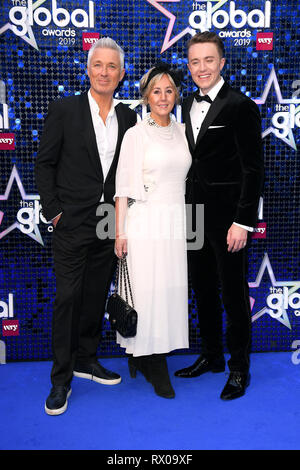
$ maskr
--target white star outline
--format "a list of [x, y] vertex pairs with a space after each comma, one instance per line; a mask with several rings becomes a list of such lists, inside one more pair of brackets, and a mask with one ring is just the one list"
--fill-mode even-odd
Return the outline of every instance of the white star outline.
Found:
[[[255, 288], [259, 287], [264, 273], [267, 268], [272, 287], [289, 287], [288, 292], [288, 297], [300, 288], [300, 281], [276, 281], [276, 279], [267, 253], [265, 253], [255, 281], [248, 283], [249, 288]], [[291, 325], [287, 313], [287, 312], [284, 308], [281, 316], [276, 318], [270, 314], [270, 310], [268, 307], [264, 307], [253, 315], [251, 319], [252, 323], [265, 314], [269, 314], [273, 318], [277, 320], [285, 326], [291, 330]], [[252, 311], [255, 301], [254, 299], [250, 297], [251, 309]]]
[[[187, 27], [171, 39], [170, 40], [171, 36], [177, 17], [161, 5], [159, 3], [177, 3], [182, 0], [145, 0], [154, 7], [170, 20], [169, 21], [161, 50], [161, 54], [170, 47], [176, 42], [188, 33], [192, 36], [196, 34], [196, 31], [189, 26]], [[212, 8], [212, 12], [214, 12], [227, 2], [229, 0], [202, 0], [204, 3], [209, 1], [214, 2], [218, 3]]]
[[[39, 200], [40, 196], [36, 194], [27, 194], [23, 186], [21, 179], [17, 170], [16, 166], [14, 165], [6, 187], [5, 193], [0, 196], [0, 201], [4, 200], [8, 200], [11, 190], [14, 181], [16, 181], [22, 200], [29, 201]], [[40, 244], [44, 246], [44, 243], [41, 236], [38, 225], [33, 221], [34, 231], [30, 233], [25, 234]], [[19, 230], [23, 233], [21, 229], [21, 224], [17, 221], [1, 232], [0, 233], [0, 240], [6, 236], [9, 233], [15, 229]], [[0, 211], [0, 226], [3, 219], [4, 212]]]
[[[298, 114], [300, 111], [300, 100], [294, 97], [289, 99], [283, 99], [280, 87], [275, 70], [274, 65], [271, 70], [270, 74], [267, 80], [262, 94], [260, 98], [252, 99], [258, 105], [264, 105], [270, 92], [273, 83], [277, 100], [277, 104], [285, 104], [292, 105], [290, 104], [299, 105], [295, 109], [295, 114]], [[280, 139], [295, 150], [297, 149], [293, 133], [290, 127], [288, 137], [281, 137], [277, 129], [271, 126], [264, 130], [262, 134], [262, 138], [264, 138], [268, 135], [272, 133], [279, 139]]]
[[[25, 11], [27, 18], [25, 24], [27, 28], [27, 35], [19, 36], [15, 31], [17, 28], [17, 26], [9, 22], [8, 22], [3, 26], [0, 29], [0, 35], [2, 34], [8, 30], [10, 30], [16, 35], [22, 39], [26, 42], [31, 46], [37, 50], [39, 50], [31, 25], [28, 22], [29, 15], [28, 14], [28, 7]], [[33, 11], [45, 2], [47, 0], [37, 0], [36, 2], [32, 4], [32, 9]]]
[[[186, 28], [170, 40], [176, 19], [177, 17], [159, 3], [176, 3], [182, 0], [145, 0], [158, 10], [169, 19], [169, 22], [161, 50], [161, 54], [185, 35], [188, 34], [195, 35], [196, 31], [189, 27]], [[267, 81], [261, 98], [252, 99], [259, 105], [264, 104], [270, 91], [272, 83], [274, 86], [278, 104], [293, 104], [295, 105], [300, 103], [300, 99], [293, 98], [287, 99], [282, 98], [282, 94], [275, 71], [274, 66]], [[271, 126], [262, 132], [262, 138], [263, 138], [272, 133], [278, 138], [295, 150], [297, 149], [293, 133], [291, 129], [289, 129], [288, 137], [280, 136], [278, 129]], [[212, 9], [212, 12], [215, 12], [229, 0], [210, 0], [217, 2]], [[300, 110], [300, 105], [296, 109], [296, 115]], [[202, 0], [203, 2], [207, 2], [208, 0]]]

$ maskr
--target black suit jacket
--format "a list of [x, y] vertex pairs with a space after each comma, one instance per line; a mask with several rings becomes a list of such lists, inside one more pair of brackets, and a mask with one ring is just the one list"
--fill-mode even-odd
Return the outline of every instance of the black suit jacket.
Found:
[[205, 228], [209, 229], [219, 225], [228, 227], [234, 222], [253, 227], [256, 223], [259, 198], [262, 192], [263, 182], [263, 157], [260, 114], [257, 106], [253, 101], [243, 94], [234, 90], [225, 82], [209, 109], [202, 125], [196, 143], [194, 140], [190, 116], [190, 111], [193, 101], [193, 95], [189, 96], [183, 103], [182, 110], [183, 120], [186, 125], [186, 133], [193, 161], [188, 177], [186, 194], [188, 203], [204, 203], [205, 219]]
[[61, 99], [50, 103], [38, 152], [35, 170], [37, 187], [41, 198], [43, 213], [47, 220], [51, 220], [62, 211], [64, 220], [70, 228], [79, 225], [99, 203], [103, 193], [105, 202], [113, 204], [113, 197], [115, 193], [115, 176], [121, 143], [125, 132], [136, 123], [137, 115], [124, 104], [120, 103], [115, 107], [118, 123], [118, 138], [114, 158], [107, 176], [104, 182], [103, 174], [94, 131], [87, 93]]

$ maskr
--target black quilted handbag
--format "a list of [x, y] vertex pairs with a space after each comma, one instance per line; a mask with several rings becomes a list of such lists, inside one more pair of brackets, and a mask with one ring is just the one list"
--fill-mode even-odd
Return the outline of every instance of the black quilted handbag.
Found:
[[[125, 338], [134, 337], [136, 334], [138, 315], [134, 308], [133, 300], [127, 265], [126, 257], [119, 258], [117, 268], [115, 286], [114, 292], [109, 298], [107, 302], [106, 311], [108, 314], [112, 330], [117, 330], [119, 334]], [[128, 291], [129, 289], [131, 300], [131, 306], [128, 302]], [[125, 291], [125, 300], [122, 295], [122, 290], [123, 284]], [[121, 293], [117, 293], [119, 289]]]

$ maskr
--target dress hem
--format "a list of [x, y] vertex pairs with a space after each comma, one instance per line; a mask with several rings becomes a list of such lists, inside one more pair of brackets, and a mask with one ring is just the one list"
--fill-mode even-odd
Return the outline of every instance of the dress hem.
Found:
[[179, 349], [189, 349], [189, 344], [182, 346], [173, 347], [158, 349], [152, 350], [152, 352], [146, 351], [138, 353], [132, 352], [132, 349], [131, 349], [126, 346], [122, 346], [120, 342], [116, 341], [117, 344], [123, 349], [125, 349], [125, 353], [128, 354], [132, 355], [134, 357], [146, 356], [154, 354], [166, 354]]

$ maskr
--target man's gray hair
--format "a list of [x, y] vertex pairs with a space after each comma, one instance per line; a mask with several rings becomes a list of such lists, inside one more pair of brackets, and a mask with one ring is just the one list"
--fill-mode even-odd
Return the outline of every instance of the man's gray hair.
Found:
[[97, 48], [106, 48], [115, 50], [119, 53], [121, 70], [124, 68], [124, 52], [122, 48], [112, 39], [109, 37], [102, 37], [104, 38], [100, 38], [97, 42], [96, 41], [90, 49], [88, 55], [87, 63], [87, 67], [91, 66], [90, 65], [91, 58], [94, 52]]

